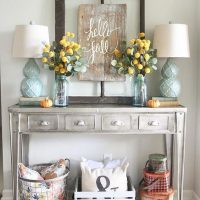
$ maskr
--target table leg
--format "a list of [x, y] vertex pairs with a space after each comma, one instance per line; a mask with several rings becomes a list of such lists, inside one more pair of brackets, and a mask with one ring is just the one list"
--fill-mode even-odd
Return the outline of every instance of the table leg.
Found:
[[[13, 198], [14, 200], [18, 200], [18, 170], [19, 152], [19, 129], [14, 126], [18, 123], [15, 121], [20, 119], [12, 114], [9, 115], [10, 119], [10, 135], [11, 153], [11, 162], [12, 180]], [[16, 119], [17, 118], [19, 119]]]
[[27, 134], [21, 134], [21, 153], [22, 163], [26, 165], [24, 166], [29, 166], [29, 135]]
[[183, 191], [184, 173], [184, 167], [185, 149], [185, 133], [186, 135], [185, 126], [185, 117], [184, 113], [178, 113], [176, 114], [177, 122], [177, 133], [175, 139], [175, 145], [176, 157], [177, 175], [177, 199], [179, 200], [183, 200]]
[[174, 153], [173, 151], [174, 147], [173, 149], [174, 143], [174, 139], [173, 135], [169, 134], [165, 134], [165, 154], [167, 157], [168, 163], [167, 161], [168, 165], [168, 169], [170, 170], [170, 185], [172, 188], [174, 184], [173, 181], [174, 183], [173, 179], [174, 173], [173, 174], [174, 170], [173, 165], [174, 158], [173, 153]]

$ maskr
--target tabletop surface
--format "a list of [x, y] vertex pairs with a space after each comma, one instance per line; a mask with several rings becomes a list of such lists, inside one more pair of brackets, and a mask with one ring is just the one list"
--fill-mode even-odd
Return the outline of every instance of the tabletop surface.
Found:
[[8, 110], [10, 112], [21, 112], [19, 113], [28, 112], [47, 112], [45, 113], [52, 112], [60, 113], [73, 112], [121, 112], [146, 112], [144, 113], [151, 112], [187, 112], [187, 108], [183, 106], [173, 107], [161, 107], [157, 108], [141, 107], [134, 107], [130, 105], [107, 104], [106, 104], [72, 104], [66, 107], [57, 107], [43, 108], [35, 106], [24, 106], [14, 105], [9, 107]]

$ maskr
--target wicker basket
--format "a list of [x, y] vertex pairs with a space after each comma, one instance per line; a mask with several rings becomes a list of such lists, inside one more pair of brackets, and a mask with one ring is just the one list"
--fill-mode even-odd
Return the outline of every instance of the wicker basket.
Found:
[[150, 193], [146, 191], [142, 190], [140, 192], [140, 196], [141, 200], [173, 200], [174, 195], [174, 191], [173, 189], [169, 189], [169, 191], [167, 192], [160, 192], [154, 193], [152, 192]]
[[[66, 199], [66, 195], [65, 191], [66, 187], [66, 179], [70, 171], [68, 166], [66, 169], [66, 173], [63, 175], [59, 177], [53, 179], [45, 180], [32, 180], [26, 179], [19, 177], [19, 195], [21, 200], [56, 200], [54, 199], [64, 200]], [[39, 172], [46, 167], [47, 167], [53, 164], [51, 163], [47, 164], [43, 164], [31, 166], [30, 168]]]
[[143, 189], [148, 191], [155, 192], [168, 192], [170, 187], [170, 172], [168, 171], [165, 173], [160, 173], [158, 174], [152, 173], [146, 170], [144, 170], [144, 180]]

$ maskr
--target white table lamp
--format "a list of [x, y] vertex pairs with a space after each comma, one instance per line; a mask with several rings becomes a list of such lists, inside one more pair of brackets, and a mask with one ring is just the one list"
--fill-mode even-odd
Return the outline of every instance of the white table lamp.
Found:
[[24, 97], [37, 97], [41, 95], [42, 88], [42, 84], [39, 78], [39, 75], [40, 71], [38, 66], [34, 58], [41, 58], [42, 56], [42, 52], [44, 44], [49, 42], [49, 38], [48, 27], [39, 25], [35, 25], [29, 24], [31, 25], [17, 25], [15, 31], [13, 46], [13, 55], [14, 57], [23, 58], [29, 58], [29, 59], [24, 68], [23, 71], [25, 78], [22, 80], [21, 85], [21, 92]]
[[180, 93], [181, 87], [179, 82], [176, 78], [178, 73], [178, 69], [176, 65], [173, 63], [172, 58], [186, 57], [190, 57], [189, 41], [188, 30], [188, 26], [184, 24], [166, 24], [164, 25], [159, 25], [155, 27], [153, 44], [153, 48], [157, 49], [157, 56], [160, 57], [167, 58], [167, 60], [162, 69], [161, 72], [163, 79], [161, 80], [160, 89], [162, 96], [167, 97], [178, 97]]

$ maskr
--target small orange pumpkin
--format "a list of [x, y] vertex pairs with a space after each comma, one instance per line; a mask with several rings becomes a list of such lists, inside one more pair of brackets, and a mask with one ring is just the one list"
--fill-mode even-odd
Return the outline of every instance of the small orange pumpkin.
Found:
[[147, 105], [147, 106], [152, 108], [156, 108], [160, 106], [160, 104], [159, 100], [148, 100]]
[[53, 104], [51, 99], [47, 98], [43, 99], [45, 100], [40, 101], [40, 106], [44, 108], [52, 107]]

